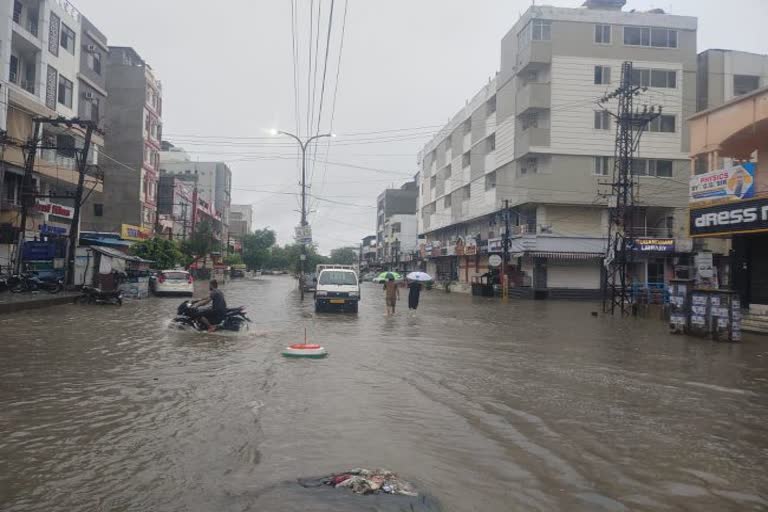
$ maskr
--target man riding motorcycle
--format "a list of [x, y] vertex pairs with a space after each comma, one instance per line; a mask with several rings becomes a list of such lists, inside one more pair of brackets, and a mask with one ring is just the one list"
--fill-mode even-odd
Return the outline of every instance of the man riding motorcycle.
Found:
[[200, 320], [205, 326], [210, 333], [216, 330], [216, 325], [223, 321], [227, 312], [227, 305], [223, 294], [218, 288], [218, 281], [214, 279], [209, 282], [210, 293], [208, 297], [199, 300], [193, 303], [193, 306], [198, 307], [212, 304], [210, 308], [200, 312]]

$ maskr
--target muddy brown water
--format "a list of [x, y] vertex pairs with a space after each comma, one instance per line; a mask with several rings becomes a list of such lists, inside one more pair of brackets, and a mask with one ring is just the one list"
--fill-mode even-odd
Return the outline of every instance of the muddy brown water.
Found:
[[[436, 292], [424, 293], [416, 315], [400, 309], [394, 318], [385, 318], [381, 288], [366, 283], [359, 315], [313, 313], [309, 299], [302, 306], [289, 277], [234, 282], [224, 289], [230, 306], [245, 304], [254, 320], [249, 332], [236, 335], [205, 334], [172, 330], [166, 326], [181, 298], [154, 298], [117, 307], [68, 306], [0, 316], [0, 511], [208, 511], [335, 510], [334, 505], [296, 492], [287, 482], [358, 466], [390, 468], [439, 500], [445, 511], [768, 510], [768, 339], [754, 337], [737, 346], [669, 335], [659, 320], [593, 318], [594, 304], [559, 302], [509, 302]], [[285, 345], [303, 339], [303, 327], [332, 354], [325, 361], [287, 360], [278, 355]]]

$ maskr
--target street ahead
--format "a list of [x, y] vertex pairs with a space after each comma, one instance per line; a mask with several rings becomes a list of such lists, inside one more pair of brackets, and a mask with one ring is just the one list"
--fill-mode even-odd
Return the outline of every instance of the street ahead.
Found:
[[[286, 276], [231, 283], [224, 289], [230, 306], [245, 304], [254, 322], [249, 333], [236, 336], [174, 331], [166, 326], [181, 298], [156, 298], [115, 307], [65, 306], [0, 316], [0, 509], [5, 511], [100, 510], [141, 511], [305, 510], [286, 487], [276, 494], [274, 485], [301, 476], [316, 476], [356, 466], [390, 468], [436, 497], [448, 511], [577, 510], [765, 510], [768, 506], [768, 341], [757, 337], [737, 346], [667, 335], [664, 321], [594, 318], [592, 304], [547, 302], [501, 302], [433, 291], [422, 294], [422, 306], [414, 317], [401, 307], [394, 318], [385, 318], [381, 288], [365, 284], [360, 315], [314, 314], [310, 299], [300, 305], [294, 281]], [[303, 327], [332, 354], [325, 360], [286, 360], [279, 355], [284, 345], [303, 340]]]

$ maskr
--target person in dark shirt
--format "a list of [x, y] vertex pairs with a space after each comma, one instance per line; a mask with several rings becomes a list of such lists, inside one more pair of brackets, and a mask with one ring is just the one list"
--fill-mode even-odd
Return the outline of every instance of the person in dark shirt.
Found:
[[223, 294], [218, 288], [218, 281], [214, 279], [209, 282], [209, 288], [210, 292], [209, 297], [200, 300], [195, 303], [196, 307], [204, 306], [210, 303], [211, 307], [203, 312], [200, 318], [201, 322], [205, 325], [208, 331], [212, 332], [216, 329], [216, 325], [223, 321], [226, 314], [227, 308], [226, 302]]

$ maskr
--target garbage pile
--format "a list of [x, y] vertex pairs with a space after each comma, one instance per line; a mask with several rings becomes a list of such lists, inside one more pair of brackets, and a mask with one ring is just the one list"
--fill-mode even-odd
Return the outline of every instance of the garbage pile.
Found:
[[376, 469], [372, 470], [360, 468], [356, 468], [351, 470], [336, 474], [331, 475], [322, 479], [321, 482], [325, 485], [340, 489], [346, 488], [357, 494], [363, 495], [376, 494], [386, 494], [408, 496], [418, 496], [411, 484], [401, 479], [393, 472], [383, 469]]

